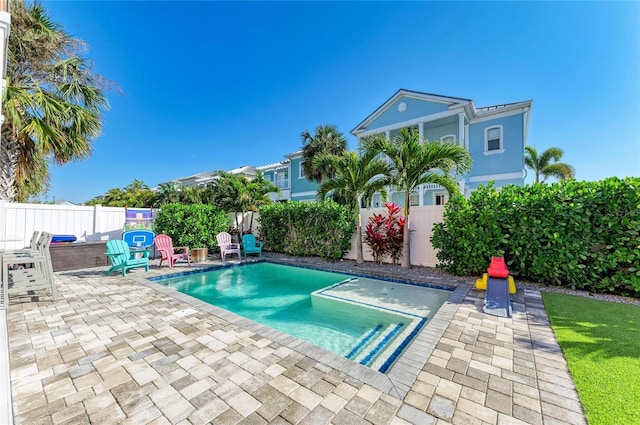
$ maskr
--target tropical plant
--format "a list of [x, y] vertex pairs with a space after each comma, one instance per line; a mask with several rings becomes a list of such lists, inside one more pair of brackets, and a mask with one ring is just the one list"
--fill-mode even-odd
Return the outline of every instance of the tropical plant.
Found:
[[252, 233], [253, 231], [254, 213], [258, 211], [263, 206], [273, 203], [272, 197], [268, 196], [269, 193], [281, 193], [280, 189], [270, 181], [265, 179], [263, 173], [257, 172], [255, 178], [248, 184], [247, 189], [250, 195], [251, 201], [248, 209], [251, 211], [248, 233]]
[[123, 207], [130, 207], [141, 208], [155, 206], [157, 195], [142, 181], [136, 179], [131, 183], [122, 189], [118, 188], [109, 189], [106, 194], [92, 199], [85, 204], [88, 205], [95, 205], [99, 204], [104, 206]]
[[159, 185], [159, 190], [157, 194], [156, 205], [154, 206], [160, 207], [165, 204], [178, 203], [180, 200], [181, 186], [180, 188], [173, 184], [169, 183], [163, 183]]
[[217, 246], [216, 236], [219, 232], [226, 231], [230, 222], [228, 214], [216, 207], [211, 205], [195, 204], [190, 205], [174, 204], [166, 204], [161, 209], [155, 219], [154, 224], [156, 233], [163, 233], [169, 235], [173, 240], [175, 246], [187, 246], [191, 248], [207, 248], [211, 250]]
[[403, 242], [405, 219], [400, 216], [400, 209], [395, 203], [385, 203], [385, 207], [387, 208], [387, 217], [385, 223], [387, 245], [386, 250], [394, 265], [398, 264], [399, 259], [402, 258]]
[[318, 256], [324, 259], [335, 260], [341, 259], [351, 247], [351, 241], [355, 228], [352, 209], [331, 201], [321, 203], [317, 202], [298, 202], [276, 203], [264, 206], [260, 210], [260, 236], [266, 241], [266, 246], [270, 251], [281, 252], [296, 256]]
[[524, 160], [525, 166], [529, 168], [535, 172], [536, 183], [539, 183], [541, 176], [543, 181], [548, 177], [555, 177], [561, 180], [568, 180], [575, 177], [575, 171], [574, 167], [566, 163], [559, 162], [565, 152], [562, 149], [553, 147], [546, 150], [539, 155], [534, 146], [525, 146], [525, 156]]
[[381, 264], [384, 257], [388, 254], [391, 259], [394, 266], [402, 256], [404, 224], [404, 218], [399, 216], [400, 212], [400, 208], [393, 203], [384, 203], [387, 210], [387, 216], [380, 214], [373, 214], [370, 218], [365, 230], [365, 241], [371, 250], [375, 262]]
[[432, 183], [442, 186], [451, 194], [458, 192], [455, 176], [469, 171], [471, 167], [471, 159], [467, 151], [461, 146], [448, 143], [422, 141], [417, 131], [404, 128], [391, 140], [387, 140], [384, 135], [369, 136], [362, 142], [366, 149], [370, 149], [384, 153], [390, 159], [391, 177], [397, 189], [404, 192], [404, 214], [405, 224], [403, 234], [403, 254], [402, 267], [410, 267], [410, 245], [409, 241], [410, 227], [410, 195], [418, 185]]
[[[214, 180], [209, 191], [213, 204], [225, 211], [229, 213], [234, 213], [237, 227], [240, 231], [242, 235], [245, 233], [244, 224], [244, 218], [247, 213], [251, 211], [251, 223], [248, 230], [252, 231], [253, 213], [258, 210], [261, 206], [272, 202], [271, 198], [266, 194], [280, 191], [277, 187], [263, 177], [262, 173], [257, 173], [256, 177], [252, 180], [243, 175], [234, 175], [227, 172], [219, 171], [214, 173], [218, 178]], [[240, 221], [238, 216], [243, 217]]]
[[438, 266], [456, 274], [467, 275], [479, 275], [485, 270], [492, 255], [504, 256], [511, 274], [522, 280], [561, 285], [594, 292], [606, 292], [640, 297], [640, 207], [640, 178], [619, 179], [614, 177], [595, 182], [570, 180], [551, 184], [537, 184], [522, 186], [509, 185], [501, 188], [479, 186], [467, 200], [458, 195], [446, 204], [443, 222], [435, 225], [431, 241], [439, 260]]
[[345, 202], [355, 213], [356, 225], [356, 262], [360, 264], [364, 263], [362, 245], [362, 233], [360, 213], [360, 208], [371, 204], [374, 193], [379, 192], [384, 200], [387, 193], [385, 189], [389, 182], [387, 177], [390, 172], [389, 166], [383, 161], [376, 158], [377, 152], [364, 150], [359, 156], [354, 152], [345, 152], [340, 156], [329, 154], [322, 154], [314, 159], [319, 169], [335, 169], [336, 175], [328, 179], [320, 186], [317, 196], [319, 200], [324, 200], [329, 192], [338, 191]]
[[93, 140], [100, 135], [102, 127], [102, 116], [109, 106], [103, 91], [114, 86], [101, 76], [93, 73], [91, 62], [80, 56], [84, 49], [84, 43], [66, 33], [60, 25], [52, 20], [43, 6], [35, 2], [27, 6], [23, 1], [17, 0], [10, 3], [11, 23], [7, 54], [7, 85], [3, 108], [5, 119], [1, 129], [2, 141], [0, 148], [0, 199], [9, 201], [24, 200], [31, 195], [36, 195], [46, 188], [49, 174], [48, 167], [49, 160], [58, 165], [87, 158], [91, 153]]
[[322, 154], [331, 154], [339, 156], [346, 152], [347, 143], [342, 133], [333, 125], [318, 125], [313, 136], [306, 130], [301, 133], [303, 162], [302, 165], [305, 176], [309, 179], [321, 184], [328, 178], [333, 177], [336, 172], [331, 163], [314, 163], [314, 158]]
[[375, 263], [382, 264], [382, 261], [386, 253], [386, 240], [384, 236], [385, 219], [382, 214], [374, 214], [368, 218], [368, 222], [365, 228], [365, 234], [364, 238], [365, 242], [369, 247]]

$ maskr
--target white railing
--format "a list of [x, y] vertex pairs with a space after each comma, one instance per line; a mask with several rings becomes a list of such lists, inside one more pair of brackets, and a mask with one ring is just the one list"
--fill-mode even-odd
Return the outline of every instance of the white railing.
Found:
[[15, 203], [9, 203], [0, 200], [0, 249], [11, 249], [24, 247], [35, 230], [49, 232], [55, 234], [74, 235], [80, 241], [95, 241], [121, 238], [125, 220], [125, 208], [121, 207], [85, 206]]

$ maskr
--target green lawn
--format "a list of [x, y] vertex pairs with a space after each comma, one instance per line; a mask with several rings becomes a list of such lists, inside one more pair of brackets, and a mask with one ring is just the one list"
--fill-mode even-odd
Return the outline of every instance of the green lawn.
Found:
[[590, 425], [640, 424], [640, 306], [603, 301], [543, 291], [542, 296], [556, 337], [563, 351]]

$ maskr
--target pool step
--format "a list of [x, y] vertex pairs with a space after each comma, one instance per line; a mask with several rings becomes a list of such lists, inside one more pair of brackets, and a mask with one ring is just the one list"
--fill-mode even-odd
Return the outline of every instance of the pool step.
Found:
[[374, 328], [361, 337], [345, 357], [355, 361], [366, 366], [370, 365], [376, 358], [394, 339], [400, 332], [404, 325], [403, 323], [391, 324], [385, 328], [383, 325], [379, 325]]

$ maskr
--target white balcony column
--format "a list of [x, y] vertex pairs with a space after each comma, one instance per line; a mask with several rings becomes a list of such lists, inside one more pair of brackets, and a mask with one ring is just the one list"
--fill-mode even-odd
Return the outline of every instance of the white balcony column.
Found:
[[419, 124], [418, 122], [419, 136], [421, 141], [424, 140], [424, 122], [420, 122]]
[[385, 133], [386, 140], [391, 140], [390, 134], [390, 130], [386, 130]]
[[425, 205], [424, 202], [424, 185], [419, 185], [418, 187], [419, 201], [419, 205], [421, 206]]
[[465, 142], [464, 145], [465, 149], [469, 150], [469, 124], [465, 124], [464, 127]]
[[459, 127], [458, 131], [459, 135], [459, 143], [461, 147], [465, 147], [466, 142], [465, 131], [465, 116], [464, 112], [460, 112], [458, 115], [459, 121]]

